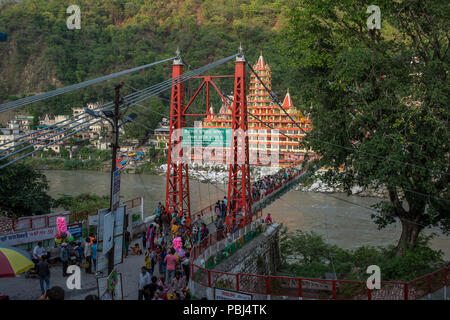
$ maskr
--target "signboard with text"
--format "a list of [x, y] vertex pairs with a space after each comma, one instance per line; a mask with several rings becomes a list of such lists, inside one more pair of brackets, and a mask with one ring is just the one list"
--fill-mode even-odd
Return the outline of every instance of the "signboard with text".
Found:
[[56, 227], [49, 227], [51, 228], [46, 228], [35, 230], [20, 232], [2, 235], [0, 235], [0, 244], [12, 246], [23, 244], [51, 239], [55, 236], [58, 231]]
[[191, 147], [227, 147], [231, 146], [231, 142], [232, 130], [231, 128], [182, 128], [182, 140], [181, 145]]
[[97, 278], [97, 287], [98, 297], [102, 300], [123, 300], [123, 292], [122, 277], [122, 273], [118, 273], [114, 271], [107, 277], [101, 277]]
[[215, 300], [252, 300], [252, 295], [250, 294], [227, 290], [215, 288], [214, 289]]
[[103, 271], [107, 270], [108, 266], [108, 258], [107, 253], [113, 244], [105, 246], [104, 240], [106, 229], [106, 224], [111, 226], [111, 222], [112, 223], [111, 236], [108, 236], [114, 244], [114, 266], [123, 262], [123, 234], [125, 211], [125, 205], [121, 205], [116, 211], [111, 214], [112, 222], [110, 220], [108, 223], [109, 209], [105, 209], [99, 210], [98, 219], [98, 230], [97, 237], [98, 241], [97, 258], [97, 271]]
[[113, 213], [109, 213], [104, 216], [103, 229], [103, 239], [102, 237], [103, 242], [103, 246], [102, 248], [103, 254], [105, 254], [111, 250], [113, 246], [113, 240], [114, 234], [113, 236], [114, 230], [114, 215]]
[[82, 233], [83, 227], [82, 223], [77, 223], [69, 225], [67, 227], [68, 230], [74, 238], [80, 238], [82, 237]]

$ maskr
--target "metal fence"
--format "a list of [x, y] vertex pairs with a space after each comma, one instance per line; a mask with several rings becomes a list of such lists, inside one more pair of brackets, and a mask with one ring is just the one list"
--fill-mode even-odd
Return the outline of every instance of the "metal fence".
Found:
[[369, 290], [365, 282], [359, 281], [334, 280], [303, 278], [280, 276], [270, 276], [239, 273], [235, 274], [212, 270], [193, 264], [191, 268], [191, 276], [194, 282], [207, 287], [231, 290], [247, 293], [273, 296], [271, 299], [278, 297], [301, 299], [351, 300], [416, 300], [432, 294], [450, 285], [449, 276], [450, 267], [445, 267], [434, 272], [414, 280], [407, 282], [381, 281], [381, 289], [377, 290]]
[[[0, 234], [6, 234], [16, 232], [28, 231], [52, 227], [56, 227], [56, 217], [67, 217], [66, 221], [70, 224], [87, 220], [88, 216], [97, 214], [97, 210], [86, 210], [88, 211], [76, 212], [71, 212], [67, 211], [58, 213], [53, 213], [44, 215], [23, 217], [15, 219], [4, 217], [0, 217]], [[133, 208], [141, 205], [142, 197], [139, 197], [122, 203], [127, 205], [127, 208]]]
[[[275, 195], [283, 190], [283, 188], [287, 188], [291, 183], [301, 175], [306, 172], [307, 169], [303, 169], [298, 172], [293, 176], [289, 177], [283, 182], [270, 189], [263, 195], [256, 199], [252, 200], [252, 211], [261, 209], [266, 201]], [[198, 211], [191, 215], [192, 217], [192, 222], [198, 221], [197, 217], [200, 216], [203, 221], [212, 223], [216, 215], [214, 211], [215, 203], [214, 203]]]

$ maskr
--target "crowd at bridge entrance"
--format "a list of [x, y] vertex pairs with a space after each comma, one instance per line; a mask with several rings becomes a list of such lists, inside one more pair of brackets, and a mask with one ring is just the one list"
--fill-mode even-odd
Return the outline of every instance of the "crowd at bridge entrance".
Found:
[[[237, 230], [242, 223], [237, 222], [231, 225], [227, 221], [227, 211], [228, 199], [224, 195], [224, 199], [217, 200], [213, 208], [213, 218], [208, 225], [200, 214], [195, 215], [192, 220], [178, 213], [168, 214], [164, 206], [160, 202], [156, 208], [156, 217], [153, 224], [142, 235], [142, 245], [137, 244], [131, 247], [131, 255], [144, 255], [144, 264], [141, 269], [138, 294], [139, 299], [154, 300], [181, 300], [190, 298], [188, 286], [190, 275], [190, 251], [195, 246], [200, 246], [213, 231], [219, 241]], [[256, 201], [297, 174], [299, 170], [292, 168], [285, 168], [272, 175], [264, 177], [252, 185], [252, 199]], [[264, 223], [273, 223], [269, 213]], [[156, 274], [160, 275], [159, 279]]]

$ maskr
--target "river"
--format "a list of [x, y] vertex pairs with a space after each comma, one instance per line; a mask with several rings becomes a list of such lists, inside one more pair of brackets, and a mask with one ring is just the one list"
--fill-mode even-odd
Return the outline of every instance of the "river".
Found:
[[[313, 231], [323, 236], [331, 244], [350, 249], [365, 245], [385, 246], [395, 244], [400, 237], [401, 229], [400, 224], [393, 224], [381, 230], [377, 230], [376, 226], [370, 218], [371, 211], [366, 208], [381, 200], [376, 198], [352, 196], [348, 197], [342, 194], [330, 196], [326, 194], [296, 191], [292, 190], [263, 210], [265, 215], [270, 212], [274, 221], [284, 223], [290, 231], [298, 229], [305, 231]], [[110, 175], [104, 172], [90, 171], [45, 171], [50, 187], [49, 194], [56, 199], [62, 194], [77, 195], [83, 193], [94, 193], [100, 195], [109, 195]], [[121, 192], [122, 200], [128, 200], [140, 196], [144, 196], [144, 210], [146, 216], [153, 214], [158, 201], [164, 204], [166, 180], [165, 176], [139, 174], [124, 174], [121, 178]], [[223, 190], [227, 190], [227, 185], [214, 185], [190, 180], [190, 188], [191, 214], [222, 198], [225, 194]], [[426, 229], [426, 234], [433, 232], [437, 234], [431, 242], [432, 248], [443, 250], [446, 260], [450, 260], [450, 237], [444, 235], [436, 229]], [[339, 200], [332, 197], [338, 197], [349, 201], [353, 204]]]

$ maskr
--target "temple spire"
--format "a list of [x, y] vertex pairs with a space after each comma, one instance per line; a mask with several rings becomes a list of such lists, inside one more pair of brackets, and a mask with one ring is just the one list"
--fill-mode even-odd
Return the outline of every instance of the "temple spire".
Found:
[[288, 87], [287, 93], [284, 99], [283, 104], [284, 105], [282, 105], [284, 109], [288, 109], [293, 107], [293, 105], [291, 97], [289, 92], [289, 88]]
[[262, 50], [259, 58], [258, 61], [256, 68], [259, 69], [264, 69], [265, 67], [264, 59], [262, 55]]

